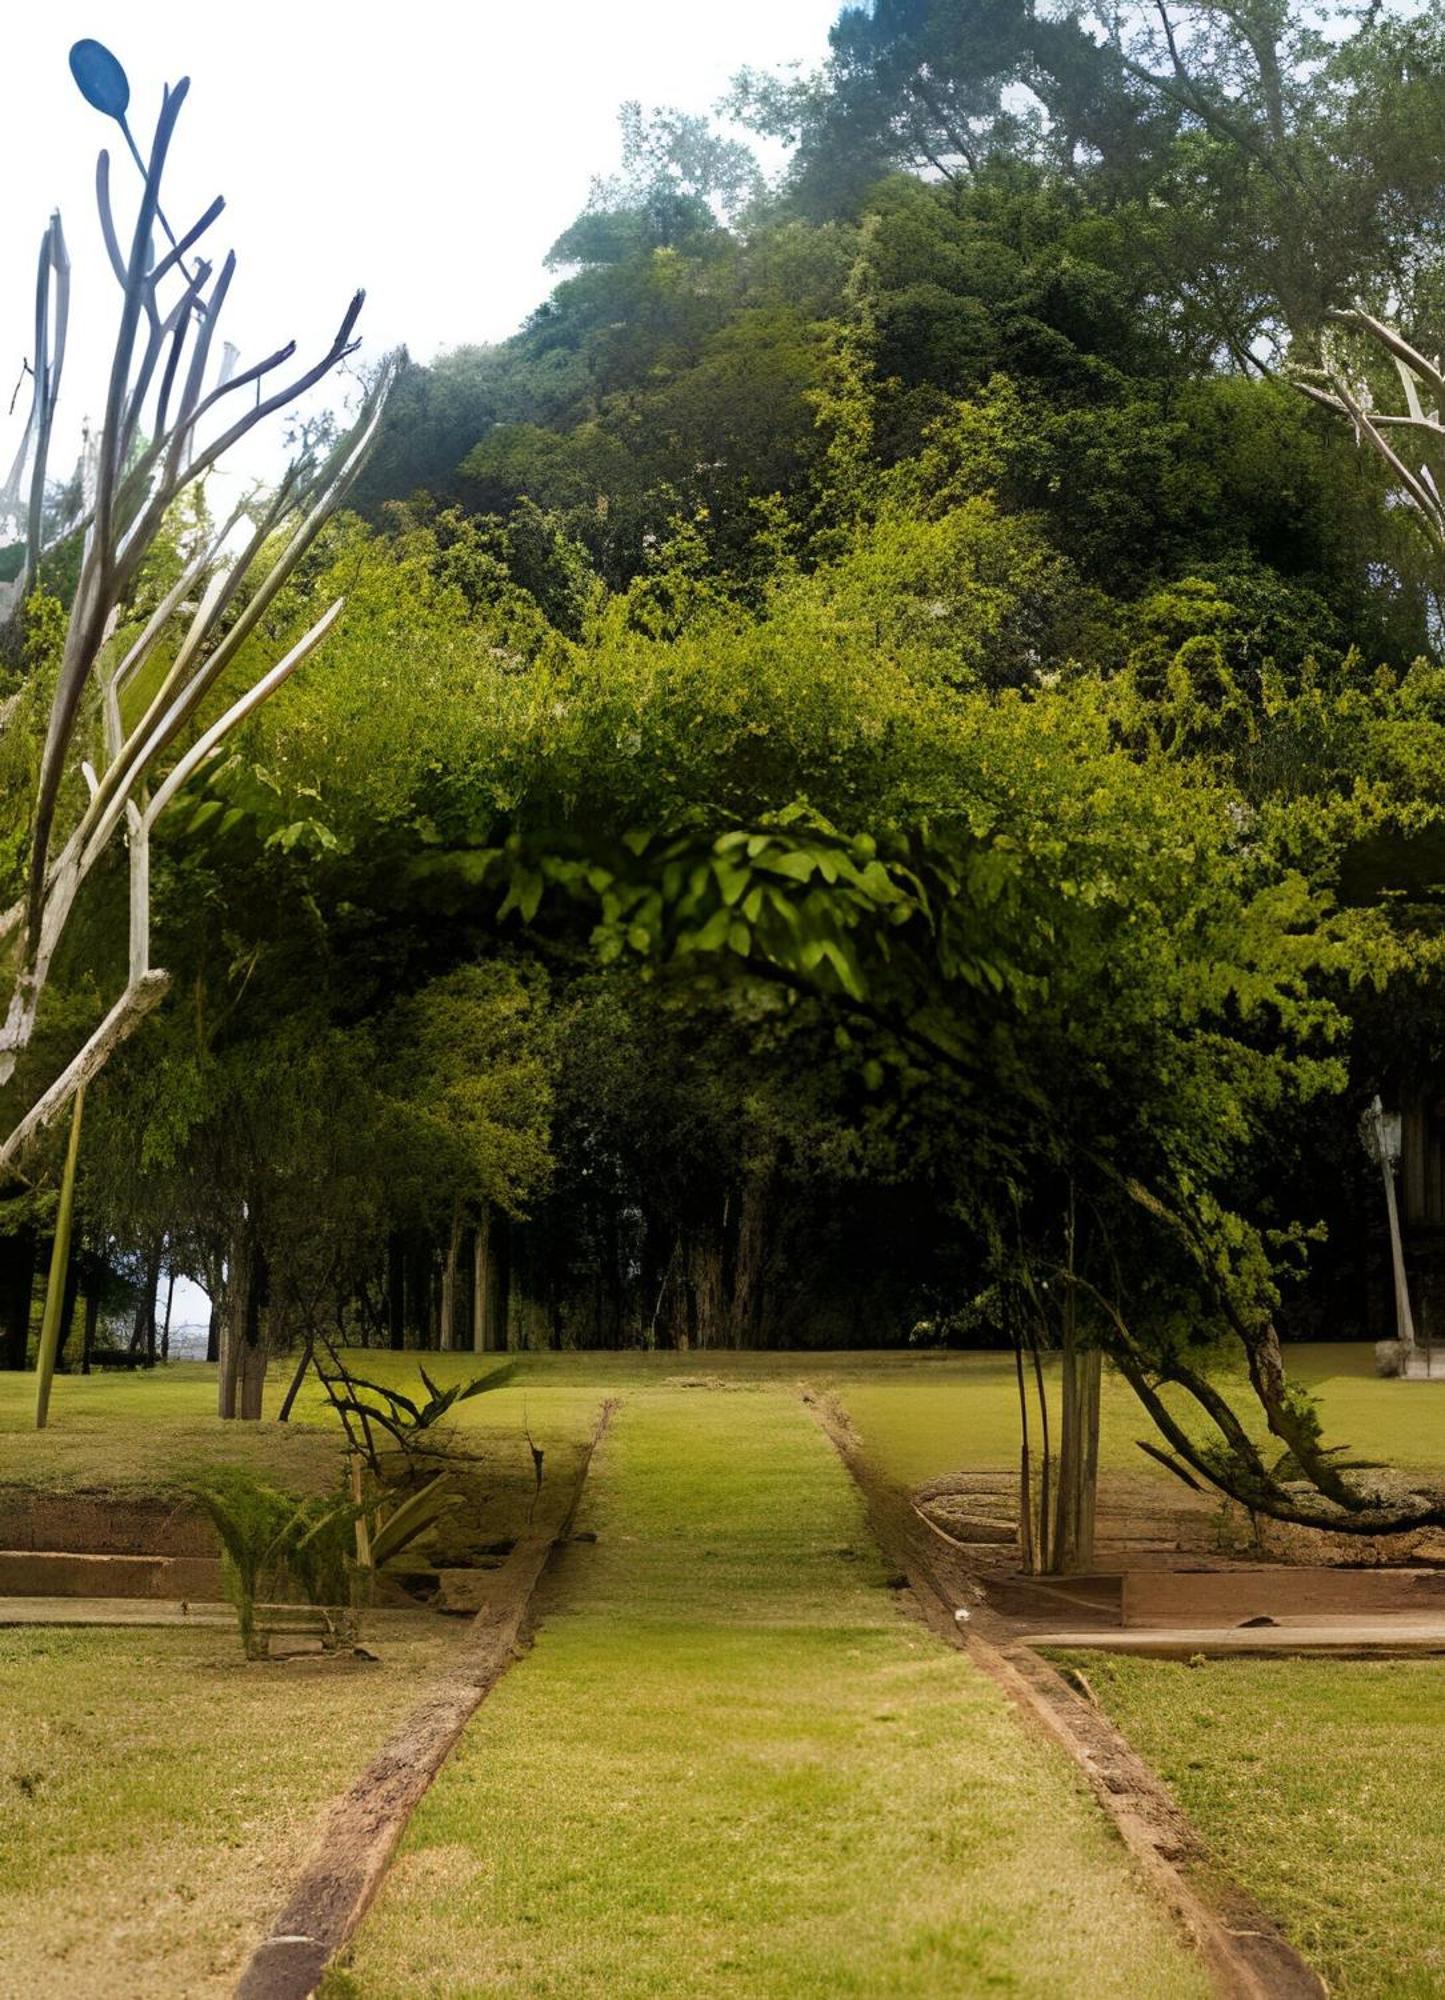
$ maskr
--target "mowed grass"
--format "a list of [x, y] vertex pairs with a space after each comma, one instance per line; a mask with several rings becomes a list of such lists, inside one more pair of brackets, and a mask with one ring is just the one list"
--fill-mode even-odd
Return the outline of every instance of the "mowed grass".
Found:
[[1276, 1915], [1341, 2000], [1436, 2000], [1445, 1990], [1445, 1926], [1442, 1922], [1441, 1800], [1445, 1795], [1445, 1671], [1434, 1661], [1215, 1660], [1197, 1666], [1094, 1656], [1082, 1663], [1102, 1704], [1169, 1783], [1224, 1865]]
[[[166, 1493], [217, 1464], [237, 1464], [293, 1492], [325, 1492], [337, 1485], [345, 1439], [314, 1377], [308, 1377], [288, 1423], [275, 1420], [294, 1371], [295, 1358], [282, 1358], [269, 1370], [262, 1421], [221, 1423], [216, 1413], [217, 1370], [203, 1363], [185, 1362], [154, 1370], [57, 1377], [47, 1430], [34, 1431], [34, 1374], [0, 1373], [0, 1484], [27, 1485], [58, 1493], [87, 1490]], [[495, 1459], [502, 1470], [532, 1480], [527, 1434], [544, 1450], [556, 1447], [559, 1460], [590, 1433], [606, 1389], [593, 1372], [548, 1367], [555, 1357], [540, 1357], [540, 1380], [516, 1382], [506, 1355], [427, 1355], [354, 1352], [347, 1359], [356, 1372], [425, 1401], [419, 1363], [442, 1386], [495, 1375], [502, 1386], [457, 1406], [451, 1435]]]
[[276, 1911], [317, 1834], [322, 1809], [354, 1776], [418, 1697], [453, 1641], [450, 1632], [420, 1630], [376, 1638], [380, 1663], [246, 1665], [234, 1635], [215, 1631], [36, 1629], [0, 1630], [0, 1994], [66, 1996], [66, 2000], [178, 2000], [229, 1993], [247, 1953]]
[[330, 1977], [327, 1993], [373, 2000], [460, 2000], [460, 1996], [841, 1995], [1203, 1995], [1207, 1986], [1060, 1753], [1024, 1730], [991, 1683], [907, 1618], [889, 1589], [852, 1483], [792, 1389], [729, 1368], [723, 1388], [682, 1388], [649, 1368], [634, 1372], [590, 1479], [581, 1524], [599, 1539], [569, 1548], [549, 1588], [537, 1645], [490, 1696], [422, 1805], [346, 1968]]
[[[515, 1355], [352, 1353], [349, 1360], [362, 1374], [419, 1392], [418, 1359], [443, 1384], [494, 1374], [501, 1386], [458, 1407], [461, 1430], [510, 1449], [527, 1428], [541, 1446], [585, 1436], [603, 1397], [679, 1379], [794, 1385], [804, 1380], [836, 1392], [880, 1467], [909, 1485], [963, 1468], [1014, 1470], [1018, 1460], [1018, 1412], [1012, 1358], [1004, 1353], [876, 1351], [855, 1353], [754, 1352], [521, 1354]], [[34, 1375], [0, 1373], [0, 1479], [52, 1487], [152, 1487], [219, 1460], [244, 1463], [298, 1490], [320, 1490], [334, 1479], [335, 1425], [313, 1381], [302, 1393], [292, 1423], [220, 1424], [215, 1419], [216, 1371], [202, 1363], [181, 1363], [153, 1372], [58, 1377], [47, 1432], [33, 1432]], [[1286, 1350], [1290, 1372], [1320, 1397], [1328, 1439], [1352, 1446], [1352, 1453], [1416, 1470], [1445, 1468], [1445, 1384], [1382, 1380], [1374, 1374], [1372, 1346], [1358, 1343], [1296, 1345]], [[1106, 1374], [1101, 1417], [1101, 1467], [1156, 1477], [1167, 1490], [1174, 1484], [1136, 1445], [1152, 1428], [1128, 1386]], [[270, 1371], [266, 1411], [278, 1409], [294, 1364], [282, 1359]], [[1246, 1382], [1221, 1378], [1247, 1417], [1253, 1400]]]
[[[909, 1486], [963, 1468], [1014, 1470], [1018, 1462], [1019, 1417], [1012, 1356], [993, 1352], [869, 1357], [867, 1368], [829, 1367], [844, 1357], [826, 1357], [817, 1377], [831, 1381], [867, 1449], [883, 1469]], [[1285, 1349], [1290, 1375], [1319, 1398], [1327, 1441], [1351, 1446], [1351, 1454], [1419, 1471], [1445, 1469], [1445, 1383], [1386, 1380], [1376, 1376], [1371, 1343], [1305, 1343]], [[1138, 1438], [1159, 1442], [1152, 1423], [1126, 1383], [1106, 1370], [1101, 1403], [1100, 1470], [1155, 1476], [1166, 1490], [1175, 1489], [1171, 1476], [1138, 1448]], [[1217, 1378], [1250, 1428], [1262, 1440], [1264, 1433], [1247, 1379], [1223, 1374]], [[1047, 1370], [1058, 1424], [1056, 1367]], [[1193, 1406], [1176, 1394], [1170, 1401], [1185, 1416]], [[1037, 1449], [1037, 1413], [1030, 1407]]]
[[[240, 1465], [297, 1493], [329, 1491], [339, 1477], [340, 1461], [335, 1425], [221, 1422], [217, 1415], [217, 1369], [202, 1362], [182, 1362], [153, 1370], [56, 1377], [47, 1429], [34, 1431], [35, 1374], [0, 1373], [0, 1481], [42, 1487], [50, 1491], [164, 1492], [192, 1475], [220, 1463]], [[278, 1366], [268, 1384], [267, 1408], [278, 1408], [291, 1372]]]

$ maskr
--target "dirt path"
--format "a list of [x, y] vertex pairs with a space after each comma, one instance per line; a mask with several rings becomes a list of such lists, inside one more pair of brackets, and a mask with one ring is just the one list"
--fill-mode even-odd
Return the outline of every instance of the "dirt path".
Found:
[[536, 1646], [477, 1714], [420, 1809], [346, 1963], [346, 1991], [369, 2000], [461, 2000], [461, 1996], [797, 1996], [938, 1996], [999, 1991], [1046, 2000], [1068, 1992], [1099, 2000], [1200, 2000], [1208, 1984], [1054, 1746], [1027, 1734], [986, 1676], [904, 1616], [845, 1471], [789, 1388], [688, 1389], [679, 1384], [630, 1390], [589, 1479], [579, 1535], [548, 1576]]

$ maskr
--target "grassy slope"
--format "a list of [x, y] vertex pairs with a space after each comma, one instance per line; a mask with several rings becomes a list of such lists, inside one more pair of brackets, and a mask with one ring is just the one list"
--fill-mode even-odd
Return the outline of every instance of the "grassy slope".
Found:
[[[839, 1394], [866, 1443], [887, 1470], [911, 1484], [960, 1468], [1012, 1469], [1017, 1465], [1018, 1413], [1011, 1356], [979, 1353], [916, 1357], [869, 1357], [874, 1365], [843, 1383]], [[1356, 1454], [1410, 1468], [1442, 1468], [1445, 1454], [1445, 1385], [1379, 1379], [1374, 1373], [1372, 1347], [1365, 1343], [1305, 1344], [1286, 1350], [1290, 1373], [1320, 1398], [1328, 1442], [1347, 1442]], [[1173, 1481], [1138, 1450], [1135, 1439], [1155, 1435], [1133, 1393], [1118, 1378], [1106, 1376], [1101, 1411], [1100, 1468], [1156, 1476], [1169, 1488]], [[1248, 1418], [1254, 1401], [1247, 1384], [1223, 1382], [1238, 1410]]]
[[1227, 1866], [1282, 1920], [1341, 2000], [1433, 2000], [1445, 1990], [1445, 1935], [1441, 1923], [1440, 1801], [1445, 1792], [1445, 1676], [1435, 1662], [1212, 1661], [1198, 1666], [1091, 1657], [1084, 1667], [1102, 1703], [1165, 1777]]
[[499, 1686], [428, 1797], [361, 1937], [354, 1964], [331, 1988], [375, 2000], [466, 1995], [888, 1995], [1202, 1994], [1200, 1973], [1131, 1880], [1122, 1854], [1059, 1755], [1024, 1731], [990, 1684], [904, 1618], [887, 1589], [852, 1486], [794, 1395], [753, 1383], [725, 1392], [669, 1387], [656, 1370], [634, 1370], [624, 1405], [594, 1469], [584, 1520], [601, 1538], [565, 1558], [535, 1651]]
[[242, 1961], [311, 1845], [319, 1811], [350, 1780], [410, 1706], [451, 1642], [449, 1633], [378, 1639], [381, 1665], [315, 1669], [303, 1662], [247, 1667], [233, 1636], [219, 1632], [30, 1630], [0, 1633], [0, 1994], [66, 1995], [68, 2000], [182, 2000], [229, 1993]]
[[[444, 1383], [507, 1366], [506, 1385], [459, 1408], [460, 1420], [510, 1450], [526, 1422], [539, 1443], [578, 1435], [603, 1394], [686, 1375], [794, 1383], [802, 1377], [836, 1386], [865, 1440], [889, 1472], [912, 1483], [966, 1466], [1012, 1470], [1017, 1460], [1017, 1413], [1011, 1359], [998, 1353], [719, 1354], [433, 1355], [425, 1358], [430, 1373]], [[218, 1425], [214, 1418], [215, 1370], [185, 1362], [151, 1375], [61, 1377], [55, 1387], [50, 1430], [32, 1432], [33, 1376], [0, 1373], [0, 1478], [53, 1486], [152, 1486], [168, 1472], [223, 1458], [242, 1460], [296, 1488], [328, 1486], [334, 1466], [316, 1391], [302, 1395], [293, 1425]], [[1287, 1354], [1292, 1373], [1321, 1394], [1328, 1435], [1365, 1455], [1416, 1468], [1441, 1467], [1445, 1386], [1378, 1380], [1368, 1344], [1293, 1347]], [[1112, 1378], [1105, 1383], [1101, 1453], [1102, 1466], [1172, 1481], [1139, 1452], [1133, 1440], [1150, 1432], [1132, 1393]], [[354, 1358], [365, 1373], [416, 1386], [415, 1357], [373, 1353]], [[267, 1408], [276, 1408], [290, 1375], [290, 1364], [277, 1364], [268, 1383]], [[1238, 1407], [1249, 1408], [1242, 1384]]]

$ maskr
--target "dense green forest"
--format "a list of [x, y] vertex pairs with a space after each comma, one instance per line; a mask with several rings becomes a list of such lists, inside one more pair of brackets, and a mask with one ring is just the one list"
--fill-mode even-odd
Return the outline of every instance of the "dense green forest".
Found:
[[[512, 340], [404, 364], [362, 479], [239, 649], [236, 672], [346, 597], [329, 639], [188, 790], [154, 854], [154, 923], [173, 991], [90, 1090], [67, 1351], [132, 1310], [144, 1346], [161, 1266], [194, 1273], [258, 1365], [321, 1334], [395, 1345], [863, 1345], [1009, 1338], [1067, 1268], [1115, 1350], [1168, 1366], [1260, 1317], [1295, 1333], [1363, 1331], [1377, 1184], [1355, 1129], [1369, 1095], [1414, 1089], [1439, 1061], [1437, 881], [1445, 827], [1436, 553], [1381, 459], [1301, 388], [1326, 353], [1391, 398], [1374, 350], [1325, 316], [1358, 301], [1423, 340], [1439, 320], [1434, 242], [1445, 203], [1445, 18], [1437, 7], [1313, 23], [1272, 0], [1208, 10], [1168, 39], [1141, 13], [1103, 37], [1081, 12], [1008, 0], [885, 0], [843, 14], [815, 75], [740, 77], [726, 120], [624, 109], [621, 162], [550, 251], [557, 286]], [[68, 573], [61, 548], [6, 654], [0, 903], [23, 894], [30, 796], [56, 670]], [[18, 1112], [95, 1020], [126, 945], [100, 871], [4, 1102]], [[19, 1367], [66, 1135], [52, 1129], [0, 1211], [0, 1340]], [[137, 580], [119, 641], [145, 625], [207, 523], [204, 498], [169, 521]], [[787, 143], [787, 168], [765, 181], [746, 134]]]

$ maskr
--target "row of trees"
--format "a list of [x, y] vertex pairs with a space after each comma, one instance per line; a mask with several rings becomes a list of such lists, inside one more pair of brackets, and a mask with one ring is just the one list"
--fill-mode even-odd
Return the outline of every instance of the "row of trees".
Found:
[[[195, 730], [346, 599], [324, 649], [180, 788], [151, 845], [150, 915], [171, 994], [91, 1085], [77, 1206], [90, 1269], [171, 1261], [202, 1279], [220, 1309], [222, 1410], [257, 1415], [265, 1356], [329, 1337], [437, 1345], [992, 1340], [1065, 1352], [1070, 1446], [1034, 1527], [1040, 1558], [1075, 1560], [1089, 1533], [1082, 1483], [1103, 1351], [1134, 1383], [1173, 1462], [1274, 1513], [1376, 1526], [1438, 1517], [1429, 1495], [1392, 1509], [1342, 1475], [1284, 1374], [1279, 1334], [1363, 1305], [1369, 1168], [1353, 1134], [1357, 1101], [1439, 1061], [1436, 916], [1445, 684], [1434, 658], [1433, 553], [1384, 453], [1387, 354], [1366, 320], [1337, 324], [1323, 385], [1377, 451], [1275, 369], [1352, 285], [1388, 286], [1407, 317], [1430, 303], [1425, 171], [1391, 153], [1383, 104], [1439, 105], [1433, 13], [1319, 44], [1291, 17], [1214, 11], [1197, 35], [1090, 37], [1078, 20], [932, 1], [844, 16], [826, 69], [801, 89], [740, 85], [748, 115], [797, 141], [784, 185], [760, 195], [745, 155], [693, 119], [628, 117], [625, 161], [555, 251], [570, 273], [513, 343], [403, 370], [351, 514], [319, 522], [273, 590], [240, 584], [227, 608], [225, 675], [197, 706]], [[98, 858], [54, 963], [5, 1108], [63, 1069], [125, 967], [112, 856]], [[61, 646], [64, 576], [46, 572], [25, 605], [0, 752], [19, 773], [37, 760]], [[106, 643], [130, 647], [213, 529], [202, 508], [168, 517]], [[53, 1211], [64, 1134], [39, 1139], [3, 1215], [16, 1270]], [[1352, 221], [1301, 236], [1302, 188], [1330, 198], [1353, 144]], [[1243, 1423], [1210, 1374], [1223, 1343], [1246, 1360], [1260, 1421]], [[26, 810], [7, 806], [0, 858], [19, 893], [31, 847]], [[1430, 364], [1415, 353], [1403, 413], [1429, 432]], [[14, 1355], [29, 1299], [16, 1276], [3, 1288]]]

